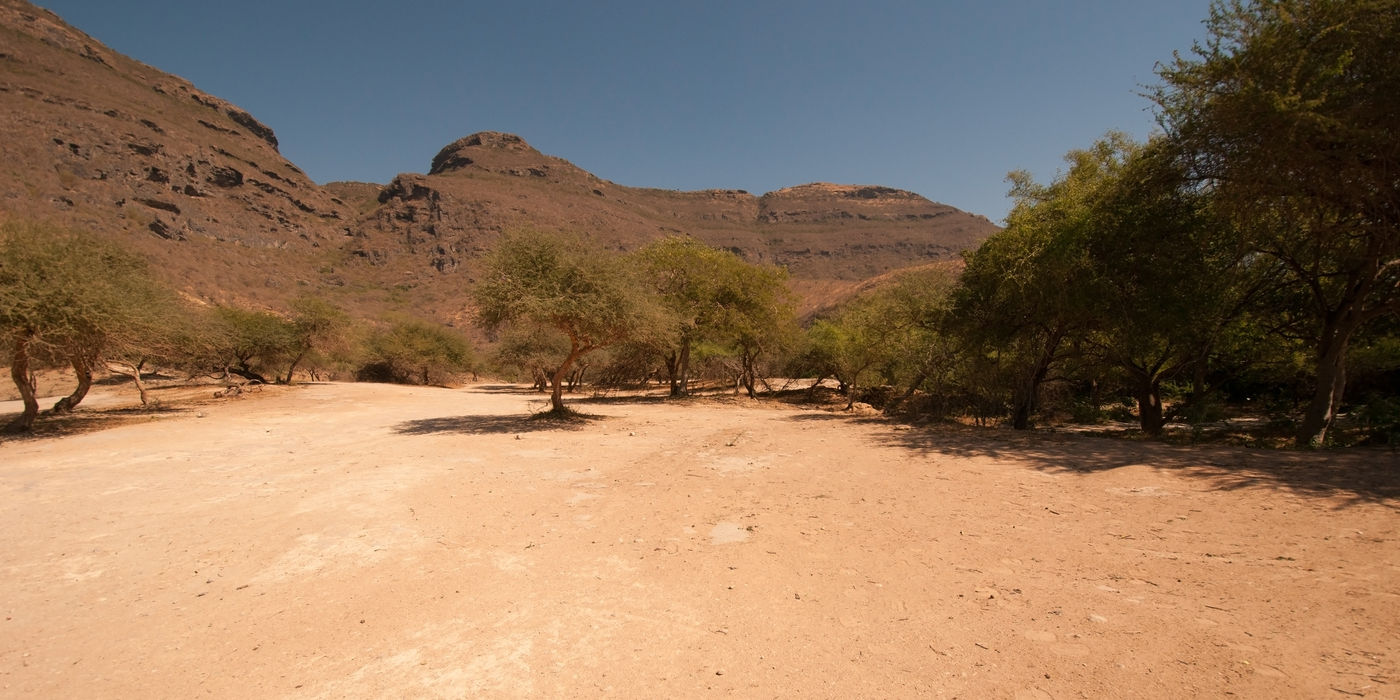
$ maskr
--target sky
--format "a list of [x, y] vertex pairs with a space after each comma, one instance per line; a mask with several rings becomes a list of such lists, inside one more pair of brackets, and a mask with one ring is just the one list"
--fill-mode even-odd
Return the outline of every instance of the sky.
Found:
[[435, 153], [456, 139], [484, 129], [516, 133], [536, 148], [621, 185], [684, 190], [727, 188], [760, 193], [811, 182], [884, 185], [906, 190], [1001, 222], [1009, 208], [1007, 172], [1024, 169], [1045, 183], [1064, 169], [1064, 155], [1115, 129], [1144, 140], [1158, 128], [1150, 101], [1140, 94], [1156, 81], [1155, 66], [1202, 39], [1210, 0], [767, 1], [418, 0], [410, 3], [357, 0], [37, 0], [40, 4], [112, 48], [237, 104], [276, 131], [284, 155], [318, 182], [353, 180], [387, 183], [399, 172], [426, 172]]

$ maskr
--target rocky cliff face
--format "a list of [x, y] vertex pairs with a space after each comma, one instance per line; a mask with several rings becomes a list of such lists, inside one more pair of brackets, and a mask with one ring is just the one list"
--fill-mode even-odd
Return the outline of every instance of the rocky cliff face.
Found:
[[954, 257], [997, 229], [989, 221], [914, 194], [885, 187], [814, 183], [756, 196], [740, 190], [674, 191], [623, 186], [604, 180], [562, 159], [543, 154], [512, 133], [480, 132], [457, 140], [436, 153], [424, 174], [402, 174], [386, 184], [341, 182], [318, 186], [279, 153], [276, 134], [249, 113], [180, 79], [115, 53], [51, 13], [19, 0], [0, 0], [0, 216], [21, 216], [92, 230], [117, 238], [151, 258], [158, 270], [196, 297], [276, 306], [293, 294], [322, 289], [363, 310], [399, 306], [454, 319], [463, 316], [464, 289], [473, 277], [475, 263], [505, 229], [525, 226], [587, 233], [620, 250], [632, 250], [663, 235], [683, 233], [756, 261], [787, 265], [801, 290], [806, 285], [829, 289], [907, 266]]
[[[354, 213], [316, 185], [278, 152], [275, 132], [238, 107], [198, 90], [187, 82], [119, 55], [46, 11], [16, 0], [0, 0], [0, 148], [4, 165], [0, 172], [0, 212], [96, 230], [118, 237], [155, 259], [159, 266], [199, 280], [219, 273], [230, 287], [269, 288], [306, 275], [284, 273], [343, 239]], [[217, 297], [215, 285], [195, 283], [195, 290]], [[238, 259], [218, 271], [211, 258]]]
[[387, 264], [403, 255], [424, 259], [437, 272], [454, 271], [490, 247], [501, 231], [516, 225], [588, 232], [617, 249], [631, 250], [662, 235], [684, 233], [754, 260], [786, 265], [798, 279], [861, 279], [911, 265], [955, 257], [997, 229], [988, 220], [901, 190], [886, 187], [812, 183], [758, 196], [739, 190], [674, 191], [629, 187], [603, 180], [566, 161], [540, 153], [516, 135], [482, 131], [449, 144], [434, 157], [428, 175], [402, 174], [376, 194], [378, 205], [356, 221], [355, 256], [375, 264]]

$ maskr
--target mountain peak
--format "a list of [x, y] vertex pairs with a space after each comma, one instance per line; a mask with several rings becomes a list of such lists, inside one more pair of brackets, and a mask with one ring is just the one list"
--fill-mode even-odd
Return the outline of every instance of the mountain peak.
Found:
[[458, 171], [473, 166], [495, 171], [517, 169], [523, 166], [546, 164], [549, 158], [532, 147], [517, 135], [495, 131], [481, 131], [459, 139], [446, 146], [433, 158], [429, 175], [437, 175]]

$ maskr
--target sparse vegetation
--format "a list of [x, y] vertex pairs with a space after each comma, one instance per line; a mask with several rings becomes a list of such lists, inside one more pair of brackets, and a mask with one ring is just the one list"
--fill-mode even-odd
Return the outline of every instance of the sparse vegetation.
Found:
[[[1014, 204], [1005, 228], [965, 255], [963, 268], [907, 271], [853, 293], [834, 278], [890, 269], [889, 258], [837, 261], [804, 245], [854, 230], [806, 205], [838, 195], [863, 201], [861, 232], [938, 213], [940, 206], [899, 190], [811, 184], [756, 197], [736, 192], [675, 192], [599, 186], [584, 170], [549, 160], [512, 135], [485, 133], [452, 144], [453, 181], [557, 201], [518, 210], [542, 229], [510, 232], [481, 260], [459, 242], [429, 247], [410, 230], [407, 246], [432, 258], [433, 274], [407, 268], [381, 239], [304, 253], [308, 279], [245, 270], [290, 254], [285, 241], [249, 234], [242, 256], [179, 261], [177, 274], [202, 277], [222, 291], [213, 310], [197, 312], [149, 277], [137, 256], [87, 235], [6, 223], [0, 286], [5, 352], [26, 407], [14, 426], [26, 428], [38, 415], [34, 371], [71, 366], [77, 387], [52, 410], [72, 411], [101, 367], [130, 376], [145, 401], [142, 371], [157, 367], [286, 384], [307, 375], [437, 384], [481, 367], [466, 336], [451, 327], [475, 317], [488, 334], [491, 371], [550, 390], [552, 410], [564, 411], [562, 394], [586, 383], [608, 388], [667, 381], [671, 397], [686, 397], [700, 381], [759, 396], [770, 375], [834, 380], [846, 406], [867, 402], [891, 413], [1029, 428], [1037, 423], [1134, 421], [1142, 434], [1156, 437], [1185, 421], [1198, 439], [1208, 426], [1244, 412], [1266, 420], [1270, 439], [1290, 429], [1298, 446], [1394, 441], [1393, 408], [1400, 389], [1400, 205], [1395, 202], [1393, 117], [1400, 88], [1391, 44], [1400, 24], [1393, 0], [1225, 0], [1212, 6], [1206, 41], [1159, 67], [1160, 85], [1150, 90], [1165, 132], [1141, 144], [1115, 132], [1066, 156], [1067, 169], [1047, 184], [1018, 171], [1009, 176]], [[387, 220], [417, 222], [420, 201], [440, 201], [435, 176], [406, 176], [387, 186], [339, 182], [337, 206], [378, 208]], [[824, 271], [822, 310], [800, 327], [787, 269], [743, 257], [755, 248], [747, 219], [762, 216], [799, 272]], [[157, 218], [180, 210], [145, 191], [115, 202], [121, 226], [200, 247], [200, 223], [168, 228]], [[578, 219], [566, 210], [605, 201], [597, 231], [575, 236], [547, 232]], [[667, 224], [619, 235], [618, 219], [652, 221], [660, 211]], [[85, 171], [54, 167], [61, 187], [87, 186]], [[493, 238], [505, 219], [486, 210], [472, 220]], [[477, 281], [469, 290], [444, 285], [435, 274], [460, 273]], [[699, 240], [709, 233], [746, 244], [721, 250]], [[282, 177], [229, 150], [225, 156], [277, 180]], [[59, 139], [69, 153], [91, 147]], [[512, 147], [503, 157], [482, 140]], [[353, 271], [381, 267], [386, 274], [359, 276]], [[244, 295], [256, 282], [269, 296]]]
[[22, 412], [9, 426], [10, 431], [28, 431], [39, 412], [33, 371], [41, 366], [65, 363], [72, 367], [77, 383], [73, 391], [54, 406], [54, 413], [70, 412], [84, 399], [92, 383], [94, 370], [106, 360], [141, 364], [140, 358], [169, 354], [183, 326], [179, 299], [150, 275], [143, 260], [91, 235], [33, 223], [7, 221], [0, 230], [0, 330], [5, 336], [11, 376], [25, 405]]
[[395, 316], [387, 319], [385, 323], [370, 330], [362, 345], [363, 356], [356, 374], [358, 380], [427, 385], [446, 381], [450, 376], [474, 370], [476, 363], [470, 343], [459, 333], [450, 328], [428, 321], [411, 317]]
[[567, 340], [567, 351], [548, 364], [552, 411], [564, 412], [562, 396], [567, 376], [581, 358], [597, 350], [660, 331], [661, 316], [630, 267], [625, 266], [621, 258], [581, 239], [526, 230], [506, 235], [486, 260], [483, 280], [473, 291], [481, 323], [493, 331], [507, 326], [532, 328], [531, 333], [551, 332]]

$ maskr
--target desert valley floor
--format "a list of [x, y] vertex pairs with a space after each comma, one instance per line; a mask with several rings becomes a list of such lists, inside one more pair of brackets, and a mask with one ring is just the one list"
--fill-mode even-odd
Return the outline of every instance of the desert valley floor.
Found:
[[[567, 429], [525, 417], [543, 401], [520, 387], [476, 385], [456, 390], [359, 384], [272, 387], [244, 398], [177, 403], [100, 431], [5, 441], [0, 453], [0, 697], [831, 697], [1101, 698], [1106, 697], [1400, 698], [1400, 457], [1386, 449], [1307, 453], [1223, 447], [1191, 448], [1062, 434], [908, 426], [844, 413], [740, 400], [608, 400], [575, 404], [596, 419]], [[106, 388], [90, 400], [94, 411], [131, 398]]]

